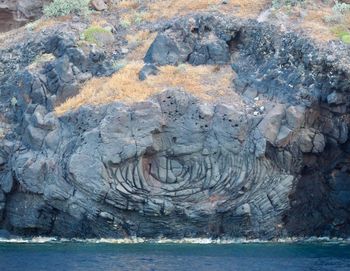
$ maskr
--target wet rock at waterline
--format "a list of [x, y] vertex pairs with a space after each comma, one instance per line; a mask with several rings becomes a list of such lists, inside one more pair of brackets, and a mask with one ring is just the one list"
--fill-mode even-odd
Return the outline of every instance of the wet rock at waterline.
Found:
[[[126, 105], [119, 102], [98, 106], [87, 105], [59, 116], [53, 112], [56, 105], [77, 93], [81, 85], [93, 76], [106, 76], [115, 72], [107, 53], [92, 46], [89, 50], [81, 50], [73, 37], [66, 35], [42, 35], [40, 41], [20, 45], [16, 55], [3, 51], [1, 65], [1, 91], [0, 102], [4, 120], [4, 135], [0, 140], [0, 228], [22, 235], [50, 235], [72, 237], [128, 237], [132, 236], [153, 237], [240, 237], [269, 239], [275, 237], [324, 235], [344, 237], [349, 235], [350, 203], [348, 199], [350, 188], [348, 127], [349, 123], [349, 59], [344, 48], [340, 47], [333, 53], [344, 56], [340, 62], [329, 62], [328, 52], [291, 33], [283, 34], [268, 25], [205, 14], [181, 18], [159, 30], [158, 35], [145, 56], [145, 67], [140, 72], [140, 79], [158, 75], [159, 65], [174, 65], [187, 62], [193, 65], [231, 65], [236, 74], [232, 90], [242, 95], [242, 104], [204, 102], [179, 89], [167, 89], [143, 102]], [[36, 55], [51, 54], [52, 58], [35, 68], [27, 68]], [[260, 99], [266, 101], [264, 105], [258, 105]], [[33, 52], [19, 57], [22, 52]]]

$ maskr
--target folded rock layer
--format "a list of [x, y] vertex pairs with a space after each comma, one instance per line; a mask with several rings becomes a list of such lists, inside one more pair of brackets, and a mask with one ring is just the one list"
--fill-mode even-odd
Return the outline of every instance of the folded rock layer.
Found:
[[[1, 66], [1, 100], [3, 136], [0, 140], [0, 227], [16, 234], [27, 235], [48, 235], [70, 237], [127, 237], [134, 236], [151, 237], [239, 237], [267, 239], [292, 236], [350, 236], [350, 172], [349, 155], [350, 147], [348, 138], [350, 74], [349, 55], [340, 47], [330, 53], [318, 48], [309, 41], [291, 33], [280, 33], [272, 26], [206, 14], [200, 14], [175, 20], [162, 28], [145, 56], [145, 63], [156, 65], [175, 65], [188, 62], [193, 65], [231, 65], [237, 75], [233, 83], [246, 105], [242, 106], [228, 103], [210, 103], [202, 101], [179, 89], [168, 89], [146, 101], [129, 105], [118, 102], [99, 106], [86, 105], [61, 116], [55, 115], [54, 108], [67, 98], [76, 95], [81, 84], [93, 76], [109, 75], [114, 72], [112, 64], [103, 52], [93, 48], [88, 52], [81, 50], [69, 35], [44, 35], [39, 42], [29, 42], [20, 46], [20, 51], [51, 54], [55, 57], [38, 68], [26, 68], [35, 56], [7, 58]], [[256, 96], [267, 99], [267, 105], [258, 112], [249, 109]]]

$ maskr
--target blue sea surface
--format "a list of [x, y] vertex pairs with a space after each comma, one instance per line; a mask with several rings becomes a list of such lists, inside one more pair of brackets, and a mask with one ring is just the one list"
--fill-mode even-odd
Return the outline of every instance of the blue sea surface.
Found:
[[274, 243], [226, 244], [157, 244], [153, 243], [131, 244], [116, 244], [72, 242], [33, 244], [0, 243], [0, 271], [97, 271], [101, 270], [106, 271], [128, 270], [132, 271], [171, 270], [182, 271], [180, 270], [200, 271], [213, 270], [221, 271], [230, 270], [245, 271], [265, 270], [282, 271], [311, 270], [316, 271], [337, 270], [350, 271], [350, 244], [342, 243], [290, 243], [286, 244]]

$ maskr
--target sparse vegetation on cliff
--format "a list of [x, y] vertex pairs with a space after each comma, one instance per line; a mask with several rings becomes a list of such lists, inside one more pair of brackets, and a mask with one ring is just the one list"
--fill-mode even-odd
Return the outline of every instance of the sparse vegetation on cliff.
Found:
[[102, 27], [94, 25], [93, 25], [89, 27], [83, 32], [82, 37], [85, 41], [99, 45], [102, 43], [101, 39], [111, 39], [113, 38], [111, 33], [112, 32]]
[[44, 14], [48, 17], [55, 17], [68, 15], [73, 13], [82, 14], [87, 14], [89, 11], [89, 6], [90, 0], [68, 0], [70, 1], [64, 0], [54, 0], [52, 3], [47, 6], [45, 6], [43, 10]]
[[204, 100], [211, 100], [224, 95], [228, 96], [236, 95], [231, 89], [231, 84], [234, 75], [232, 69], [228, 66], [219, 67], [206, 65], [194, 67], [188, 64], [182, 64], [178, 67], [174, 66], [166, 66], [160, 67], [160, 73], [156, 76], [151, 76], [144, 81], [139, 81], [139, 72], [142, 68], [143, 62], [131, 62], [126, 64], [124, 62], [119, 72], [110, 77], [98, 78], [93, 78], [85, 84], [78, 95], [69, 99], [64, 103], [56, 108], [56, 112], [59, 116], [69, 110], [78, 108], [83, 105], [89, 104], [93, 105], [106, 104], [118, 100], [128, 103], [132, 103], [145, 100], [151, 96], [161, 92], [162, 90], [170, 88], [178, 88], [183, 89]]

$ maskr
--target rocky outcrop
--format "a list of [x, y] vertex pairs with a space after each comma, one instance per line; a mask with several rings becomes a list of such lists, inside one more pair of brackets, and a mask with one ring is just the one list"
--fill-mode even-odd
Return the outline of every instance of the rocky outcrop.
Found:
[[0, 32], [7, 31], [19, 27], [23, 25], [29, 21], [37, 18], [42, 15], [42, 9], [44, 5], [50, 2], [50, 0], [0, 0]]
[[[25, 235], [52, 235], [70, 237], [128, 237], [132, 236], [153, 237], [240, 237], [269, 239], [277, 237], [323, 235], [344, 237], [350, 235], [350, 186], [348, 126], [349, 122], [349, 58], [339, 45], [337, 52], [342, 58], [319, 49], [309, 42], [289, 33], [279, 33], [275, 28], [252, 21], [238, 21], [233, 18], [204, 14], [176, 20], [163, 27], [145, 57], [146, 64], [139, 77], [146, 81], [149, 74], [157, 74], [157, 65], [175, 65], [186, 61], [194, 65], [209, 64], [231, 64], [236, 73], [235, 87], [245, 101], [245, 106], [205, 103], [178, 89], [169, 89], [144, 102], [128, 105], [117, 102], [96, 107], [86, 105], [75, 111], [57, 117], [53, 111], [54, 107], [68, 97], [75, 95], [81, 83], [93, 76], [108, 75], [114, 71], [105, 54], [93, 47], [85, 51], [76, 46], [74, 39], [60, 35], [45, 37], [40, 42], [23, 45], [22, 49], [39, 54], [52, 54], [54, 58], [33, 68], [30, 56], [10, 58], [1, 66], [3, 71], [1, 95], [3, 137], [0, 142], [0, 227], [13, 233]], [[252, 108], [258, 99], [266, 101], [258, 109]], [[17, 73], [8, 75], [12, 65], [17, 66]]]

